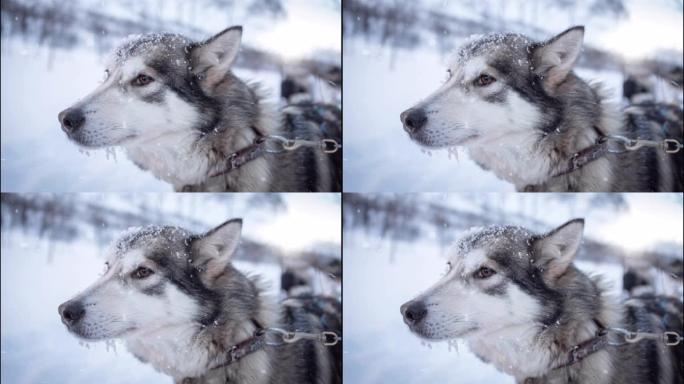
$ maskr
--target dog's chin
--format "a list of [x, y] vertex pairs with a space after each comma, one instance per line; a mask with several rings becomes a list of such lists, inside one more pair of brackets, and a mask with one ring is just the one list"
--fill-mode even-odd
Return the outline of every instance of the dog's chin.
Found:
[[462, 338], [468, 336], [477, 330], [477, 327], [473, 326], [458, 330], [459, 329], [454, 329], [450, 330], [446, 333], [437, 333], [419, 326], [409, 326], [410, 331], [420, 338], [424, 340], [433, 342], [449, 340], [457, 338]]
[[463, 146], [469, 144], [479, 136], [477, 134], [473, 134], [465, 135], [457, 137], [451, 137], [447, 139], [434, 139], [423, 135], [419, 134], [409, 134], [409, 138], [423, 148], [433, 150], [445, 149], [459, 146]]
[[91, 332], [87, 330], [77, 330], [69, 329], [69, 332], [76, 336], [80, 339], [86, 341], [100, 341], [119, 338], [125, 337], [129, 334], [135, 331], [135, 328], [130, 327], [121, 331], [109, 332], [105, 333], [99, 332]]
[[127, 135], [120, 138], [113, 139], [109, 140], [93, 140], [90, 136], [75, 135], [67, 134], [68, 138], [74, 143], [80, 147], [86, 149], [90, 149], [94, 150], [97, 149], [108, 148], [118, 146], [124, 146], [134, 140], [137, 136], [133, 134]]

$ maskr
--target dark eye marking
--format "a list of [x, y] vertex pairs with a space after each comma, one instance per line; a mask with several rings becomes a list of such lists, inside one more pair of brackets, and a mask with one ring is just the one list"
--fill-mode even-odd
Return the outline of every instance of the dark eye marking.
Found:
[[143, 74], [139, 74], [136, 78], [131, 81], [131, 85], [136, 86], [138, 87], [147, 85], [154, 81], [155, 80], [151, 77], [147, 75]]
[[486, 279], [496, 274], [496, 271], [488, 267], [483, 266], [478, 269], [473, 275], [474, 278], [479, 279]]
[[475, 85], [481, 87], [487, 86], [495, 82], [496, 80], [494, 77], [487, 74], [481, 74], [475, 81]]
[[133, 279], [143, 279], [148, 277], [153, 274], [154, 274], [154, 271], [146, 267], [140, 266], [130, 274]]

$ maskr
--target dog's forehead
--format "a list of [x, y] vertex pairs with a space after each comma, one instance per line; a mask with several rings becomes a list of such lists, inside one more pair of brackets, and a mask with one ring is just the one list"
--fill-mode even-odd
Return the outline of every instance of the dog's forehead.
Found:
[[116, 262], [125, 259], [138, 259], [142, 262], [142, 258], [146, 258], [153, 254], [160, 252], [165, 253], [174, 253], [185, 252], [191, 240], [192, 233], [180, 227], [168, 226], [150, 226], [141, 228], [138, 227], [129, 229], [110, 246], [108, 257], [110, 263]]
[[185, 57], [192, 42], [192, 41], [181, 35], [166, 33], [151, 33], [153, 34], [135, 35], [128, 36], [112, 53], [107, 60], [107, 67], [112, 69], [117, 68], [122, 66], [131, 59], [138, 58], [143, 62], [155, 57], [162, 59], [170, 59], [173, 57]]
[[528, 48], [533, 44], [532, 40], [523, 35], [510, 33], [499, 33], [472, 37], [462, 45], [450, 61], [450, 68], [457, 70], [479, 66], [481, 67], [489, 63], [504, 60], [517, 62], [526, 58], [528, 53]]
[[461, 265], [467, 270], [476, 266], [482, 263], [488, 259], [495, 259], [498, 257], [505, 257], [512, 255], [520, 256], [526, 253], [534, 234], [525, 228], [514, 226], [493, 226], [484, 228], [474, 228], [462, 234], [460, 238], [455, 243], [450, 252], [450, 261], [455, 264]]

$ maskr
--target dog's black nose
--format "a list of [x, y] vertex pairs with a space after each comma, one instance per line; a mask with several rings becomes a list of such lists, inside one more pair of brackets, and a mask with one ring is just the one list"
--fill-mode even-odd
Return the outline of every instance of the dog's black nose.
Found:
[[82, 303], [78, 301], [70, 301], [60, 305], [58, 308], [58, 311], [62, 318], [62, 320], [66, 325], [71, 326], [75, 325], [85, 314], [85, 309]]
[[427, 314], [427, 309], [425, 305], [422, 301], [411, 301], [401, 306], [401, 313], [403, 314], [405, 322], [410, 325], [414, 325], [420, 322]]
[[402, 122], [405, 130], [409, 133], [414, 133], [424, 126], [427, 121], [427, 116], [422, 108], [414, 108], [403, 112], [400, 116]]
[[63, 130], [67, 133], [72, 133], [83, 125], [85, 121], [85, 116], [80, 109], [75, 109], [69, 108], [59, 113], [58, 118], [61, 124]]

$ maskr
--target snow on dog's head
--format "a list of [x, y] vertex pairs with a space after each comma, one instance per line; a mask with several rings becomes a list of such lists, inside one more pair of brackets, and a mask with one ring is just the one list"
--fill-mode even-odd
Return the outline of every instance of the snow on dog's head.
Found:
[[169, 226], [154, 226], [132, 229], [126, 232], [108, 248], [105, 273], [83, 292], [59, 306], [59, 312], [69, 331], [82, 338], [96, 340], [121, 337], [128, 339], [139, 338], [154, 332], [178, 326], [197, 327], [210, 325], [216, 315], [209, 283], [226, 268], [239, 242], [241, 229], [241, 220], [231, 220], [202, 235], [195, 235], [181, 228]]
[[553, 288], [556, 280], [569, 266], [578, 249], [582, 236], [583, 220], [573, 220], [544, 235], [537, 235], [521, 227], [501, 226], [474, 229], [463, 235], [450, 250], [447, 272], [439, 281], [422, 294], [401, 306], [401, 312], [409, 329], [420, 337], [432, 340], [440, 340], [484, 334], [490, 334], [513, 326], [525, 324], [548, 324], [557, 320], [559, 296]]

